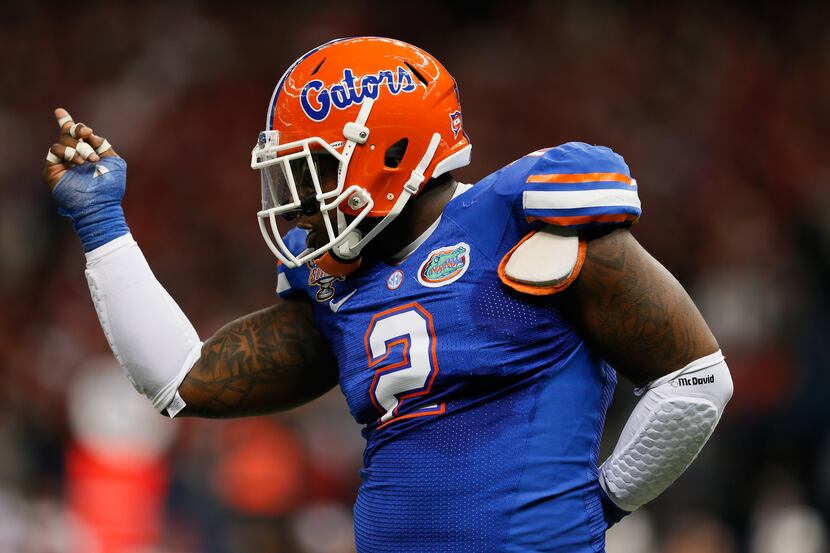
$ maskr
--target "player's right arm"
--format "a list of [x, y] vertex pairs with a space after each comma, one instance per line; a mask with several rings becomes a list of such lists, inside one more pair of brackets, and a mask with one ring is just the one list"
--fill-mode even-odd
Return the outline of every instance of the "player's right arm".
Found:
[[71, 218], [86, 255], [86, 276], [96, 311], [113, 354], [136, 389], [149, 398], [159, 412], [215, 417], [241, 416], [291, 408], [314, 398], [333, 387], [337, 380], [337, 365], [327, 345], [313, 323], [309, 302], [302, 300], [281, 300], [275, 305], [228, 324], [203, 344], [191, 323], [154, 276], [141, 251], [129, 232], [121, 205], [126, 183], [126, 164], [104, 138], [95, 135], [89, 127], [75, 123], [64, 109], [55, 111], [61, 131], [59, 141], [50, 148], [43, 175], [63, 213]]
[[180, 414], [208, 417], [231, 417], [288, 409], [312, 400], [335, 386], [338, 378], [336, 362], [325, 341], [315, 326], [312, 318], [311, 305], [305, 300], [287, 299], [267, 308], [236, 320], [226, 325], [203, 344], [200, 356], [179, 387], [179, 393], [187, 405]]

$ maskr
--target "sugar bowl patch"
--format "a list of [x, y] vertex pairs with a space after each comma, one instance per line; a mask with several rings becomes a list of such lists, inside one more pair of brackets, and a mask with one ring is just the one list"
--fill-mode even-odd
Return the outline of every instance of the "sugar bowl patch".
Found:
[[453, 246], [443, 247], [431, 251], [419, 268], [417, 278], [421, 285], [432, 288], [449, 285], [459, 279], [466, 271], [470, 264], [470, 248], [468, 244], [462, 242]]
[[333, 298], [336, 291], [334, 287], [334, 282], [346, 280], [344, 277], [335, 277], [330, 275], [318, 267], [313, 261], [308, 261], [307, 265], [309, 269], [308, 286], [318, 286], [315, 297], [318, 302], [324, 302]]

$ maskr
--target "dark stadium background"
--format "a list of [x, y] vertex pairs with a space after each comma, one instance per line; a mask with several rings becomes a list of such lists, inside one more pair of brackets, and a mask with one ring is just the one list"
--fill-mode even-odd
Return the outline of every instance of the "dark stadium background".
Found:
[[[58, 133], [51, 110], [60, 105], [110, 139], [129, 164], [127, 220], [157, 275], [205, 338], [228, 320], [269, 304], [275, 287], [275, 265], [256, 228], [259, 178], [247, 165], [273, 87], [287, 65], [309, 48], [335, 37], [371, 34], [397, 37], [421, 46], [442, 60], [460, 84], [466, 130], [474, 143], [474, 164], [456, 175], [469, 183], [534, 149], [575, 139], [610, 146], [625, 157], [640, 185], [644, 216], [633, 233], [691, 292], [719, 339], [733, 374], [736, 392], [715, 435], [693, 467], [663, 496], [610, 532], [608, 553], [820, 553], [827, 550], [830, 501], [830, 442], [828, 438], [830, 326], [830, 8], [820, 3], [767, 7], [753, 3], [701, 8], [697, 3], [531, 2], [261, 2], [90, 2], [76, 3], [20, 2], [4, 6], [0, 26], [0, 552], [344, 553], [352, 550], [350, 508], [358, 481], [362, 440], [338, 391], [293, 413], [240, 421], [166, 420], [154, 415], [131, 390], [110, 356], [90, 301], [79, 243], [40, 179], [43, 157]], [[625, 382], [619, 387], [605, 436], [607, 452], [635, 400]]]

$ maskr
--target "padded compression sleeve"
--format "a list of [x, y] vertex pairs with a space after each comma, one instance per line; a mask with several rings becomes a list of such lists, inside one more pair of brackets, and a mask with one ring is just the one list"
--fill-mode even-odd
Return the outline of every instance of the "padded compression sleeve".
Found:
[[185, 405], [177, 392], [179, 386], [201, 353], [201, 343], [195, 329], [175, 302], [156, 279], [137, 244], [128, 233], [86, 254], [87, 262], [86, 275], [95, 308], [107, 340], [118, 362], [137, 391], [148, 397], [159, 412], [166, 410], [169, 416], [175, 416]]
[[732, 379], [722, 355], [719, 351], [692, 362], [684, 368], [663, 377], [637, 391], [644, 394], [626, 424], [613, 452], [600, 468], [599, 480], [604, 491], [613, 504], [624, 511], [632, 511], [654, 499], [679, 477], [697, 456], [713, 431], [733, 391]]

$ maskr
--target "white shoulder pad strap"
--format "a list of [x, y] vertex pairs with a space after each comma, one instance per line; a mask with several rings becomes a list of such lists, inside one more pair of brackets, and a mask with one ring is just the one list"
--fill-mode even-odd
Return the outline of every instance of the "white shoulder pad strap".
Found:
[[612, 454], [600, 468], [600, 483], [608, 496], [617, 506], [626, 511], [632, 511], [655, 498], [680, 476], [697, 456], [714, 430], [733, 391], [732, 380], [722, 354], [718, 351], [693, 362], [682, 369], [659, 379], [645, 387], [643, 396], [636, 406], [624, 429]]
[[499, 276], [505, 284], [521, 292], [536, 295], [551, 295], [564, 289], [578, 276], [585, 254], [585, 243], [580, 240], [576, 231], [569, 228], [546, 225], [540, 229], [529, 234], [504, 256], [499, 266]]

